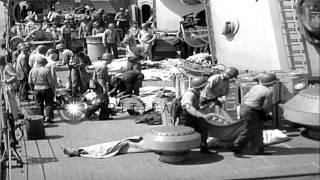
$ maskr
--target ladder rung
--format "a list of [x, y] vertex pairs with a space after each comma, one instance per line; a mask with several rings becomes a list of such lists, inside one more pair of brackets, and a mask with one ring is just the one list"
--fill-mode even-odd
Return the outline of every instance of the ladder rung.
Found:
[[288, 6], [284, 5], [280, 8], [287, 10], [290, 10], [288, 9], [292, 10], [293, 9], [291, 5]]
[[287, 16], [289, 17], [284, 17], [284, 19], [288, 21], [295, 20], [295, 17], [293, 16]]
[[305, 64], [305, 61], [303, 60], [295, 60], [292, 62], [299, 64]]
[[286, 28], [287, 31], [295, 31], [293, 32], [299, 31], [299, 30], [298, 26], [297, 28]]
[[282, 24], [289, 23], [296, 23], [296, 21], [294, 20], [287, 20], [281, 23], [284, 23]]
[[292, 32], [283, 33], [284, 35], [295, 34], [299, 34], [301, 32], [294, 31], [290, 31]]
[[304, 63], [302, 64], [294, 64], [295, 67], [298, 68], [296, 67], [301, 68], [305, 68], [305, 64]]
[[280, 12], [284, 13], [289, 12], [294, 12], [294, 9], [293, 11], [290, 7], [290, 9], [284, 9]]
[[291, 50], [290, 52], [294, 54], [297, 53], [304, 53], [306, 51], [302, 50]]
[[297, 55], [287, 55], [290, 57], [303, 57], [303, 55], [301, 54]]
[[288, 40], [289, 42], [287, 43], [289, 44], [290, 41], [291, 44], [291, 42], [295, 43], [296, 42], [302, 42], [302, 40], [298, 39], [288, 39]]
[[299, 43], [293, 43], [285, 44], [285, 46], [292, 46], [301, 45], [300, 41]]

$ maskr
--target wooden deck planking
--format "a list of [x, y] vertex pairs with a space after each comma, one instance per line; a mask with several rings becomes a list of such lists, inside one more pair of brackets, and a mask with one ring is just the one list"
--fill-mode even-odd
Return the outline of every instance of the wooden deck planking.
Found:
[[[153, 153], [143, 153], [117, 156], [106, 159], [92, 159], [75, 157], [71, 158], [64, 155], [61, 150], [61, 146], [65, 145], [69, 147], [81, 147], [121, 139], [127, 137], [146, 134], [152, 126], [134, 123], [135, 117], [130, 117], [125, 113], [117, 116], [115, 120], [107, 121], [85, 121], [76, 123], [62, 120], [57, 116], [53, 125], [46, 126], [46, 134], [48, 139], [34, 141], [27, 141], [28, 156], [34, 163], [28, 165], [29, 171], [29, 179], [34, 180], [43, 180], [45, 174], [46, 180], [52, 179], [73, 180], [92, 180], [113, 179], [126, 180], [137, 179], [141, 180], [160, 179], [169, 180], [184, 179], [227, 179], [278, 176], [293, 175], [301, 173], [316, 173], [320, 169], [313, 164], [319, 163], [319, 142], [302, 137], [299, 132], [292, 140], [286, 143], [275, 145], [267, 148], [275, 151], [272, 156], [247, 156], [250, 158], [235, 158], [231, 152], [225, 150], [215, 155], [210, 155], [200, 154], [198, 149], [193, 150], [189, 155], [189, 161], [175, 165], [163, 163], [158, 161], [159, 156]], [[26, 172], [21, 173], [21, 169], [14, 169], [14, 180], [26, 179]], [[311, 179], [315, 179], [320, 176], [310, 176]], [[53, 160], [55, 157], [57, 161]]]

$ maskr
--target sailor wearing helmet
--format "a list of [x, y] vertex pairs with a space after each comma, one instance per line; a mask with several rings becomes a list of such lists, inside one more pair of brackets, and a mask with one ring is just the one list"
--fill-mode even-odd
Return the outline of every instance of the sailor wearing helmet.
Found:
[[28, 92], [29, 88], [28, 83], [28, 76], [31, 68], [30, 67], [28, 63], [30, 54], [29, 53], [29, 48], [27, 44], [23, 43], [20, 47], [20, 53], [17, 58], [16, 66], [17, 78], [19, 86], [19, 96], [21, 100], [28, 100]]
[[37, 63], [36, 67], [32, 68], [29, 75], [29, 83], [30, 87], [34, 90], [35, 98], [37, 104], [40, 108], [41, 109], [41, 113], [45, 118], [45, 122], [50, 123], [52, 123], [54, 118], [53, 108], [54, 102], [54, 97], [55, 81], [50, 70], [44, 66], [47, 64], [47, 59], [46, 61], [45, 57], [41, 57], [37, 59]]
[[180, 114], [179, 115], [179, 124], [191, 127], [195, 129], [195, 131], [199, 132], [201, 136], [200, 152], [203, 153], [211, 153], [208, 149], [207, 139], [208, 137], [208, 128], [207, 130], [208, 125], [206, 121], [204, 120], [209, 120], [215, 116], [213, 113], [205, 114], [199, 111], [200, 107], [200, 93], [204, 88], [207, 84], [207, 78], [201, 77], [197, 77], [192, 79], [191, 84], [191, 88], [186, 91], [182, 96], [181, 102], [182, 110]]
[[67, 49], [71, 49], [71, 25], [69, 20], [65, 20], [64, 22], [64, 26], [61, 27], [62, 40], [65, 45], [65, 46]]
[[273, 92], [272, 87], [274, 83], [276, 83], [277, 79], [275, 75], [270, 73], [264, 73], [257, 76], [258, 81], [259, 79], [259, 84], [252, 87], [249, 91], [244, 97], [242, 103], [240, 107], [240, 119], [243, 119], [245, 122], [245, 126], [238, 136], [234, 142], [233, 152], [236, 154], [240, 154], [246, 145], [251, 141], [251, 148], [254, 155], [265, 155], [269, 154], [264, 151], [263, 144], [263, 123], [267, 118], [266, 114], [269, 114], [272, 106], [272, 98]]
[[104, 32], [105, 29], [102, 27], [99, 21], [95, 21], [93, 24], [92, 35], [96, 35]]
[[210, 102], [215, 104], [221, 106], [223, 101], [225, 100], [225, 96], [229, 93], [229, 88], [230, 80], [237, 77], [239, 73], [238, 69], [237, 69], [233, 67], [229, 67], [221, 74], [215, 74], [208, 78], [208, 83], [202, 92], [201, 95], [200, 105], [202, 106]]

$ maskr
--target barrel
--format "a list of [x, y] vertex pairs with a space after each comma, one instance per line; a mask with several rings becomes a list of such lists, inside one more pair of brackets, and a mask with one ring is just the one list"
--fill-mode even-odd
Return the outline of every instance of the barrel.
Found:
[[86, 36], [87, 49], [88, 55], [93, 63], [95, 61], [98, 59], [99, 56], [100, 58], [105, 51], [105, 47], [103, 45], [102, 41], [102, 37], [88, 36], [87, 38]]
[[27, 117], [26, 128], [27, 139], [29, 140], [44, 139], [45, 137], [45, 132], [43, 122], [43, 116], [41, 115], [31, 115]]

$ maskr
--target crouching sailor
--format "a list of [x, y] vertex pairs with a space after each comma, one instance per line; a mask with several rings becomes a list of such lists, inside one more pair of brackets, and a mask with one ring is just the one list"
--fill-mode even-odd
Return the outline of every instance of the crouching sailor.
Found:
[[182, 110], [181, 114], [179, 116], [179, 124], [180, 124], [194, 128], [201, 136], [200, 152], [203, 153], [211, 153], [208, 149], [207, 139], [208, 137], [208, 123], [205, 121], [211, 119], [216, 115], [212, 113], [206, 115], [202, 113], [199, 111], [200, 107], [200, 92], [203, 90], [207, 83], [207, 79], [202, 77], [198, 77], [193, 79], [192, 78], [191, 84], [192, 88], [187, 90], [183, 95], [181, 100]]
[[83, 96], [85, 101], [91, 101], [93, 105], [86, 109], [85, 113], [87, 118], [91, 118], [89, 117], [98, 110], [100, 110], [99, 116], [99, 120], [108, 120], [113, 119], [109, 117], [110, 114], [108, 106], [109, 105], [108, 88], [109, 77], [107, 64], [109, 64], [112, 60], [113, 59], [112, 54], [108, 53], [105, 53], [101, 58], [99, 64], [95, 69], [93, 74], [93, 78], [90, 82], [89, 86], [89, 90], [91, 94], [95, 94], [97, 95], [91, 98], [87, 98], [87, 96]]
[[112, 78], [110, 86], [111, 92], [110, 90], [109, 95], [113, 97], [114, 96], [120, 97], [124, 95], [133, 94], [137, 96], [139, 96], [139, 91], [141, 86], [142, 88], [142, 84], [144, 77], [144, 75], [138, 71], [131, 70], [123, 73], [118, 76]]

